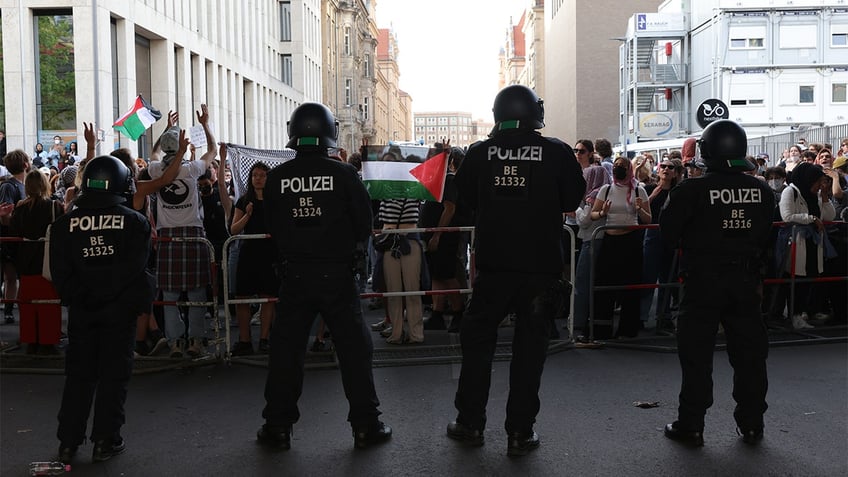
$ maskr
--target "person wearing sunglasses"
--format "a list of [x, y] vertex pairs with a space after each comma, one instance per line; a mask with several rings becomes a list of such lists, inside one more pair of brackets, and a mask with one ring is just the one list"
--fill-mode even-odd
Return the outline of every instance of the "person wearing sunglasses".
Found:
[[593, 262], [597, 261], [602, 244], [603, 232], [594, 236], [594, 231], [599, 227], [605, 225], [606, 221], [592, 218], [592, 211], [600, 190], [604, 186], [609, 187], [612, 181], [607, 169], [597, 164], [593, 164], [582, 171], [587, 184], [586, 193], [580, 206], [574, 213], [579, 227], [577, 238], [580, 243], [576, 267], [574, 316], [573, 325], [575, 332], [574, 340], [578, 343], [588, 343], [590, 334], [588, 329], [589, 301], [590, 290], [589, 285], [590, 268]]
[[[669, 274], [675, 250], [663, 240], [659, 229], [646, 229], [643, 247], [643, 283], [662, 283], [673, 281]], [[651, 224], [659, 224], [662, 208], [668, 197], [670, 190], [680, 182], [683, 170], [682, 161], [678, 159], [670, 159], [661, 161], [658, 167], [658, 183], [645, 185], [651, 214]], [[668, 316], [669, 302], [667, 288], [660, 288], [656, 294], [657, 298], [655, 312], [657, 320], [657, 326], [661, 327], [670, 325], [670, 320], [666, 321], [660, 319]], [[647, 289], [642, 292], [640, 315], [643, 322], [650, 322], [650, 313], [654, 300], [655, 293], [653, 289]]]
[[687, 178], [692, 178], [699, 177], [703, 175], [706, 168], [702, 160], [697, 158], [688, 162], [685, 167], [687, 175]]
[[583, 169], [587, 168], [594, 163], [594, 155], [595, 151], [593, 141], [586, 139], [579, 139], [575, 144], [573, 149], [575, 156]]
[[[570, 227], [575, 236], [575, 240], [574, 249], [571, 254], [564, 254], [565, 261], [564, 270], [567, 275], [572, 261], [577, 260], [581, 252], [583, 238], [585, 238], [581, 232], [583, 225], [578, 221], [577, 211], [565, 213], [564, 225]], [[592, 141], [588, 139], [580, 139], [575, 142], [573, 149], [575, 156], [583, 171], [585, 180], [587, 171], [593, 167], [600, 167], [600, 164], [596, 162], [594, 145]], [[563, 316], [556, 317], [566, 319], [570, 308], [570, 303], [566, 302], [563, 307]], [[575, 316], [573, 322], [576, 331], [581, 320], [576, 315], [577, 311], [577, 303], [575, 298]], [[570, 243], [570, 237], [564, 233], [563, 236], [563, 243], [566, 248]], [[558, 330], [554, 326], [554, 336], [558, 335]], [[570, 300], [569, 296], [566, 300]]]
[[836, 154], [838, 159], [839, 156], [840, 157], [848, 157], [848, 138], [844, 138], [841, 142], [840, 147]]

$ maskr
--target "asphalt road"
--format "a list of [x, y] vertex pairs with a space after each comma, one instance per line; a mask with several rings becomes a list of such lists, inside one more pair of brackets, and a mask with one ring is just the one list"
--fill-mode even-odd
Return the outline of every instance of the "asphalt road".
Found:
[[[373, 369], [384, 420], [395, 429], [392, 441], [371, 449], [356, 452], [346, 417], [347, 407], [337, 369], [307, 371], [301, 406], [302, 420], [295, 425], [291, 451], [269, 451], [255, 444], [255, 432], [262, 423], [264, 367], [219, 364], [133, 376], [123, 432], [129, 450], [105, 463], [91, 464], [92, 444], [82, 447], [71, 473], [80, 476], [255, 476], [273, 475], [296, 476], [552, 475], [677, 476], [848, 476], [848, 344], [842, 343], [772, 348], [768, 362], [770, 385], [764, 442], [752, 448], [736, 437], [731, 394], [732, 371], [723, 351], [715, 353], [715, 403], [707, 416], [704, 448], [690, 449], [662, 437], [663, 425], [675, 419], [679, 372], [676, 354], [623, 349], [570, 349], [549, 356], [541, 389], [542, 406], [536, 427], [543, 443], [537, 451], [519, 460], [506, 457], [506, 440], [503, 428], [509, 368], [505, 361], [494, 364], [485, 447], [465, 448], [445, 437], [445, 425], [456, 416], [452, 403], [460, 368], [458, 364], [382, 367]], [[58, 444], [54, 431], [64, 377], [59, 375], [15, 374], [0, 374], [0, 476], [28, 475], [29, 462], [54, 458]], [[645, 409], [634, 406], [635, 401], [659, 402], [659, 407]]]

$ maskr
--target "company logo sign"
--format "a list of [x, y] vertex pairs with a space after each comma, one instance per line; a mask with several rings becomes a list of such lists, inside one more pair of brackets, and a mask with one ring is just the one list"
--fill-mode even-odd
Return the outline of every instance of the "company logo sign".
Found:
[[641, 113], [639, 116], [639, 136], [643, 138], [667, 138], [675, 136], [678, 128], [679, 120], [679, 112], [652, 112], [650, 113]]
[[640, 32], [653, 32], [680, 31], [685, 29], [684, 20], [683, 15], [652, 13], [636, 13], [636, 30]]
[[711, 123], [720, 119], [729, 119], [729, 109], [725, 103], [718, 99], [708, 99], [701, 103], [696, 113], [696, 121], [702, 128], [706, 128]]

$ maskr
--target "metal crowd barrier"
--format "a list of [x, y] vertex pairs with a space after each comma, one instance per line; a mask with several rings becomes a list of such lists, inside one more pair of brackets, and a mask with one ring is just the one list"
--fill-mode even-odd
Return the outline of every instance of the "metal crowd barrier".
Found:
[[[172, 301], [154, 300], [153, 305], [185, 307], [197, 307], [214, 308], [216, 312], [212, 314], [214, 338], [207, 340], [207, 347], [214, 345], [215, 349], [215, 353], [211, 356], [207, 354], [191, 360], [196, 362], [210, 359], [210, 357], [220, 360], [223, 356], [221, 343], [224, 343], [226, 338], [221, 336], [220, 329], [220, 320], [217, 312], [217, 304], [218, 300], [217, 291], [217, 263], [215, 260], [215, 251], [212, 243], [204, 237], [160, 237], [155, 237], [154, 242], [162, 243], [167, 242], [197, 242], [205, 244], [208, 249], [210, 258], [210, 274], [212, 295], [210, 301]], [[229, 327], [227, 325], [224, 330], [229, 331]]]
[[[670, 271], [670, 276], [668, 282], [602, 286], [595, 285], [595, 278], [596, 267], [594, 249], [596, 242], [597, 235], [604, 230], [613, 229], [625, 230], [655, 229], [659, 228], [659, 224], [645, 224], [633, 226], [600, 226], [593, 232], [590, 247], [590, 278], [589, 313], [590, 340], [594, 342], [594, 324], [614, 325], [610, 320], [594, 320], [595, 291], [630, 290], [640, 290], [666, 288], [680, 290], [680, 281], [672, 279], [677, 275], [676, 265], [678, 265], [679, 249], [675, 251], [675, 258]], [[795, 293], [795, 285], [799, 283], [819, 283], [848, 282], [848, 276], [821, 276], [809, 278], [798, 278], [795, 273], [797, 246], [794, 241], [796, 229], [801, 225], [784, 222], [774, 222], [773, 226], [778, 227], [792, 225], [790, 240], [790, 278], [767, 278], [763, 280], [763, 285], [789, 284], [790, 295], [787, 307], [790, 319], [796, 298]], [[631, 340], [619, 341], [600, 341], [601, 344], [620, 347], [650, 349], [660, 351], [675, 351], [677, 346], [657, 345], [648, 343], [640, 344], [640, 337]], [[837, 336], [821, 336], [813, 331], [821, 327], [810, 330], [790, 330], [794, 334], [806, 337], [805, 342], [812, 343], [842, 342], [848, 339], [844, 334]], [[772, 345], [795, 344], [798, 340], [771, 340]], [[823, 222], [824, 226], [833, 225], [841, 226], [847, 231], [846, 222], [838, 221]], [[657, 304], [658, 314], [658, 326], [660, 321], [660, 313], [664, 313], [665, 301]], [[657, 325], [657, 335], [664, 333]], [[775, 274], [782, 275], [784, 270], [776, 270]], [[670, 294], [666, 294], [665, 300], [670, 300]], [[823, 230], [822, 234], [828, 233]]]
[[[229, 272], [229, 249], [231, 244], [238, 240], [263, 240], [272, 238], [270, 234], [239, 234], [230, 236], [223, 244], [222, 253], [223, 268], [222, 266], [225, 322], [227, 323], [225, 337], [225, 348], [224, 359], [228, 362], [232, 359], [231, 352], [232, 344], [230, 326], [232, 318], [229, 305], [250, 304], [256, 304], [277, 303], [278, 297], [263, 297], [259, 296], [254, 298], [230, 298], [234, 295], [230, 293]], [[240, 266], [237, 262], [235, 265]]]
[[[464, 232], [471, 232], [471, 250], [469, 266], [469, 283], [473, 283], [476, 269], [475, 265], [474, 242], [475, 227], [471, 226], [462, 226], [458, 227], [438, 227], [418, 228], [396, 229], [374, 230], [372, 234], [399, 234], [404, 235], [412, 233], [441, 232], [455, 233]], [[439, 295], [462, 294], [471, 294], [472, 288], [460, 289], [427, 290], [396, 292], [373, 292], [360, 294], [360, 298], [382, 298], [412, 296], [426, 296]]]
[[[214, 352], [189, 360], [175, 360], [165, 357], [142, 356], [135, 358], [134, 374], [143, 374], [171, 369], [205, 365], [219, 361], [222, 357], [221, 346], [225, 338], [221, 337], [219, 318], [217, 312], [212, 315], [214, 337], [207, 340], [207, 346], [214, 346]], [[16, 344], [3, 347], [0, 353], [4, 361], [2, 368], [3, 372], [19, 372], [53, 374], [60, 374], [64, 372], [64, 356], [13, 355], [7, 352], [17, 350], [20, 346]], [[217, 269], [213, 245], [205, 237], [155, 237], [154, 242], [200, 242], [205, 244], [209, 250], [212, 293], [212, 301], [170, 301], [154, 300], [153, 305], [188, 307], [194, 306], [207, 307], [213, 306], [217, 309]], [[44, 242], [45, 238], [34, 240], [18, 237], [0, 237], [0, 243], [25, 242]], [[49, 304], [60, 306], [60, 299], [37, 299], [26, 302], [34, 304]], [[0, 303], [23, 303], [17, 299], [0, 299]]]

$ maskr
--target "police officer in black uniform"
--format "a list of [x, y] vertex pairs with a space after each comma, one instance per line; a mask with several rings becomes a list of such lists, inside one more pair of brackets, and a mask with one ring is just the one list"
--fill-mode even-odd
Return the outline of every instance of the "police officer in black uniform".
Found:
[[470, 303], [461, 325], [460, 336], [463, 360], [455, 403], [459, 415], [447, 428], [448, 437], [473, 445], [483, 445], [492, 362], [497, 340], [498, 325], [511, 309], [517, 313], [513, 342], [509, 398], [507, 403], [505, 429], [508, 434], [508, 456], [521, 456], [539, 446], [539, 439], [533, 427], [540, 406], [538, 392], [552, 327], [556, 298], [562, 295], [563, 248], [561, 243], [563, 214], [578, 208], [586, 186], [578, 163], [570, 146], [557, 139], [544, 137], [535, 130], [544, 127], [543, 102], [530, 88], [513, 84], [501, 90], [495, 98], [493, 111], [496, 125], [490, 139], [471, 145], [455, 179], [459, 193], [476, 215], [476, 256], [477, 274]]
[[369, 196], [353, 166], [328, 157], [328, 148], [335, 147], [338, 126], [330, 110], [319, 103], [305, 103], [294, 110], [288, 124], [289, 147], [297, 151], [295, 158], [278, 166], [268, 174], [265, 192], [267, 226], [281, 257], [281, 284], [276, 318], [272, 328], [268, 375], [265, 390], [266, 405], [263, 411], [265, 423], [256, 435], [260, 443], [283, 449], [290, 449], [291, 426], [299, 420], [298, 400], [302, 392], [304, 358], [312, 324], [319, 313], [332, 333], [349, 408], [348, 419], [353, 429], [355, 448], [363, 448], [387, 440], [393, 431], [378, 419], [380, 412], [372, 374], [373, 345], [362, 316], [354, 268], [360, 267], [364, 270], [364, 245], [371, 233], [371, 205]]
[[680, 270], [683, 279], [678, 321], [678, 352], [682, 370], [682, 384], [679, 396], [678, 419], [664, 428], [666, 437], [695, 446], [703, 445], [704, 415], [713, 402], [712, 367], [714, 346], [719, 322], [724, 326], [729, 360], [734, 369], [733, 397], [737, 404], [734, 414], [739, 432], [746, 443], [755, 443], [762, 439], [767, 387], [766, 361], [768, 350], [767, 328], [760, 314], [762, 291], [761, 268], [773, 219], [774, 196], [765, 182], [744, 173], [756, 167], [746, 159], [747, 141], [745, 131], [734, 121], [720, 120], [707, 125], [700, 140], [701, 155], [707, 168], [706, 175], [684, 181], [671, 191], [660, 220], [660, 231], [668, 244], [677, 244], [682, 250]]
[[94, 415], [91, 439], [94, 443], [93, 461], [103, 461], [123, 452], [126, 446], [119, 430], [125, 421], [124, 405], [133, 365], [133, 348], [138, 314], [149, 310], [154, 291], [153, 284], [145, 272], [150, 246], [150, 223], [144, 216], [125, 206], [125, 194], [132, 183], [131, 172], [119, 160], [111, 156], [99, 156], [88, 162], [82, 177], [81, 194], [75, 202], [76, 208], [56, 220], [50, 228], [50, 260], [52, 280], [63, 303], [68, 306], [68, 347], [66, 357], [66, 379], [58, 418], [59, 458], [66, 463], [70, 461], [86, 438], [86, 426], [91, 406], [94, 400]]

